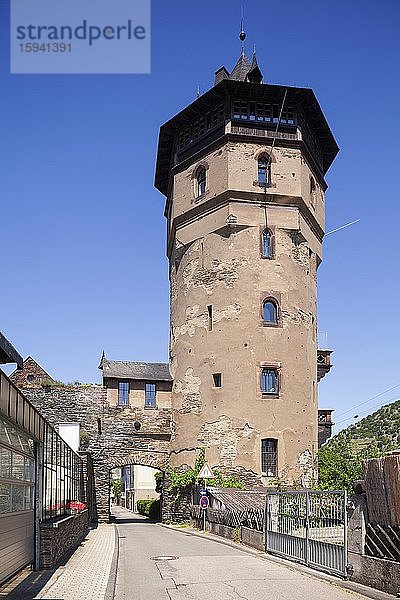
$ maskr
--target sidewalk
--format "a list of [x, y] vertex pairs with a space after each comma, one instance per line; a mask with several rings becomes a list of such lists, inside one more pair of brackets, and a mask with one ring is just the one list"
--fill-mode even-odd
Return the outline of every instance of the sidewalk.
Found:
[[90, 531], [86, 539], [65, 565], [57, 569], [42, 591], [35, 597], [36, 599], [61, 600], [106, 600], [113, 598], [116, 555], [116, 535], [114, 525], [103, 524], [96, 529]]

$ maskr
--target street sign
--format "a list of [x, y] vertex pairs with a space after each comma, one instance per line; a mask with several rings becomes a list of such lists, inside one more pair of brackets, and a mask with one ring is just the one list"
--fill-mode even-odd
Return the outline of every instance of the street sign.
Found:
[[198, 478], [201, 479], [214, 478], [215, 476], [211, 468], [207, 462], [203, 465], [203, 466], [198, 474]]
[[207, 509], [209, 505], [209, 500], [207, 496], [202, 496], [200, 499], [200, 507], [203, 509]]
[[203, 489], [200, 490], [200, 495], [203, 496], [207, 495], [207, 490]]

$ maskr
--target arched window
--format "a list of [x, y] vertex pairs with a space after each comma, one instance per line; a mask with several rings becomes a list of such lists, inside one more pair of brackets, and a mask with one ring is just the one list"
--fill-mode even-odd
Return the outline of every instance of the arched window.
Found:
[[200, 167], [197, 172], [196, 179], [196, 197], [199, 197], [206, 193], [206, 170], [204, 167]]
[[278, 374], [277, 369], [271, 368], [262, 368], [261, 385], [261, 390], [263, 395], [276, 395], [279, 393], [278, 382]]
[[267, 229], [265, 229], [262, 233], [262, 238], [261, 242], [262, 246], [262, 257], [265, 258], [271, 258], [272, 256], [272, 236], [271, 232]]
[[276, 303], [272, 300], [268, 299], [264, 301], [263, 306], [263, 319], [265, 323], [271, 323], [276, 324], [277, 322], [277, 307]]
[[258, 160], [258, 184], [262, 186], [267, 186], [270, 182], [270, 164], [269, 157], [265, 155], [261, 155]]

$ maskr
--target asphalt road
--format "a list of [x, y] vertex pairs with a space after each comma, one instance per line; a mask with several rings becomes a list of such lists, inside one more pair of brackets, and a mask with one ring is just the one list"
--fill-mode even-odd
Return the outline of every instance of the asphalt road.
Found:
[[114, 509], [119, 537], [119, 556], [115, 595], [115, 600], [319, 600], [365, 600], [367, 597], [269, 560], [265, 560], [249, 554], [236, 547], [232, 548], [212, 540], [202, 539], [182, 530], [176, 531], [153, 523], [120, 507]]

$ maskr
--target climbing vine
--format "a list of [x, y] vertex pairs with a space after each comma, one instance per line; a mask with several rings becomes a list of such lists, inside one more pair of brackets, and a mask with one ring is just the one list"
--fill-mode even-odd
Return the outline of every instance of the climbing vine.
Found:
[[[189, 489], [189, 487], [198, 483], [198, 474], [206, 461], [205, 453], [205, 449], [201, 448], [197, 457], [193, 468], [190, 468], [184, 471], [178, 471], [170, 467], [167, 470], [167, 474], [169, 485], [168, 490], [174, 494], [176, 501], [180, 498], [183, 493]], [[217, 469], [213, 468], [215, 476], [214, 478], [208, 480], [208, 485], [221, 488], [230, 488], [243, 489], [244, 485], [237, 479], [233, 477], [224, 477], [222, 473]]]

